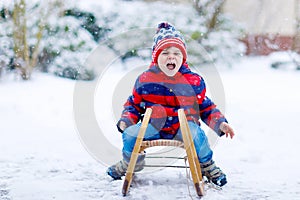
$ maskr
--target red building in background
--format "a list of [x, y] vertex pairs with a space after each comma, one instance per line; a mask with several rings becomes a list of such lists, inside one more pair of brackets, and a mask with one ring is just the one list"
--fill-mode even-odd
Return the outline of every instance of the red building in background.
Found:
[[299, 0], [253, 0], [249, 1], [231, 0], [225, 0], [223, 11], [224, 12], [232, 17], [235, 21], [239, 23], [244, 27], [247, 34], [243, 40], [247, 46], [247, 55], [267, 55], [275, 51], [283, 51], [290, 50], [299, 44], [294, 40], [296, 33], [297, 23], [297, 14], [300, 10]]

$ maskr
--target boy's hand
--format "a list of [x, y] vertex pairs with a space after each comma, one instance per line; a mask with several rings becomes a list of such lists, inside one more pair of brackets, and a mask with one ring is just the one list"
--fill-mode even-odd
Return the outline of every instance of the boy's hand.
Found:
[[127, 127], [127, 126], [125, 122], [124, 121], [120, 121], [119, 126], [119, 127], [123, 132]]
[[220, 130], [225, 133], [226, 137], [230, 136], [231, 140], [235, 134], [234, 135], [234, 130], [233, 130], [228, 123], [224, 122], [223, 121], [220, 125]]

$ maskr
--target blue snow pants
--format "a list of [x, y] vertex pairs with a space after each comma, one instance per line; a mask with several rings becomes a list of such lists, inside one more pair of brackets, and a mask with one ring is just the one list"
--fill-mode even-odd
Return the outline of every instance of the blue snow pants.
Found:
[[[200, 163], [204, 163], [211, 160], [212, 158], [213, 153], [208, 142], [208, 140], [204, 132], [199, 125], [193, 122], [188, 122], [189, 128], [190, 128], [195, 147], [198, 158]], [[123, 159], [128, 163], [129, 163], [132, 151], [133, 151], [136, 140], [141, 124], [142, 123], [138, 123], [138, 124], [133, 125], [125, 129], [122, 136], [123, 142], [123, 147], [122, 151], [123, 155]], [[149, 124], [147, 128], [145, 133], [144, 140], [149, 140], [166, 139], [168, 138], [164, 138], [160, 135], [159, 131], [150, 124]], [[182, 134], [180, 128], [177, 133], [174, 138], [174, 139], [178, 140], [183, 141], [182, 136]], [[139, 157], [137, 162], [138, 162], [142, 159], [144, 159], [144, 157]]]

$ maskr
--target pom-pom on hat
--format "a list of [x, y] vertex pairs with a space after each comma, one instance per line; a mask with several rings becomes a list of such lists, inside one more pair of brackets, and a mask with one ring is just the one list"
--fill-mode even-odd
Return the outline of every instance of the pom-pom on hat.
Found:
[[181, 51], [183, 55], [183, 63], [181, 64], [185, 63], [187, 56], [185, 41], [181, 33], [175, 29], [175, 27], [171, 24], [167, 22], [163, 22], [158, 24], [158, 28], [157, 28], [155, 36], [153, 38], [154, 44], [153, 42], [152, 53], [152, 58], [154, 63], [158, 63], [157, 62], [158, 57], [162, 50], [164, 50], [164, 49], [172, 46], [176, 47], [181, 50]]

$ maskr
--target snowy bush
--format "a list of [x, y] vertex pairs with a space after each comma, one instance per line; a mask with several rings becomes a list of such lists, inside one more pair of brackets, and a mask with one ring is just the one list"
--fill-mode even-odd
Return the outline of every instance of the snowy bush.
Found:
[[3, 9], [3, 7], [0, 12], [1, 13], [0, 20], [1, 27], [0, 30], [0, 77], [3, 76], [4, 73], [9, 70], [12, 60], [14, 54], [13, 49], [13, 42], [11, 36], [12, 28], [11, 24], [12, 24], [10, 20], [7, 19], [7, 18], [10, 13], [8, 9]]
[[[85, 59], [90, 52], [95, 48], [97, 44], [94, 40], [92, 35], [88, 31], [81, 27], [81, 23], [76, 18], [69, 16], [61, 16], [58, 21], [55, 15], [49, 21], [46, 27], [45, 39], [43, 41], [42, 48], [47, 54], [49, 60], [45, 59], [49, 64], [46, 71], [56, 74], [63, 77], [75, 79], [80, 79], [89, 80], [93, 79], [93, 72], [88, 70], [84, 68]], [[69, 73], [64, 73], [67, 71], [73, 71], [72, 75]]]
[[7, 70], [8, 72], [9, 66], [10, 66], [12, 57], [13, 57], [12, 42], [11, 38], [7, 37], [0, 37], [0, 78]]
[[269, 53], [270, 64], [271, 68], [275, 69], [292, 70], [300, 70], [300, 56], [298, 53], [291, 51], [277, 51], [279, 52], [274, 52], [270, 54]]
[[[27, 20], [26, 26], [27, 30], [26, 39], [29, 48], [30, 58], [33, 56], [33, 52], [38, 48], [38, 62], [34, 67], [42, 71], [51, 73], [68, 78], [90, 80], [94, 78], [93, 72], [84, 67], [85, 57], [96, 47], [97, 43], [94, 39], [95, 36], [86, 28], [81, 20], [73, 16], [66, 16], [64, 12], [56, 7], [51, 7], [49, 4], [40, 2], [26, 2], [26, 14]], [[13, 28], [13, 20], [12, 11], [8, 11], [6, 15], [2, 14], [2, 18], [0, 22], [2, 27], [8, 27], [0, 30], [0, 39], [4, 40], [9, 37], [12, 42]], [[16, 63], [15, 54], [13, 50], [13, 45], [10, 45], [10, 53], [1, 54], [1, 68], [10, 68], [7, 62], [13, 60], [12, 63]], [[38, 40], [38, 33], [42, 36], [40, 43]], [[6, 7], [1, 10], [8, 10]], [[0, 47], [2, 52], [3, 48]], [[38, 42], [39, 46], [36, 46]]]
[[[197, 65], [209, 62], [215, 62], [224, 64], [230, 66], [234, 60], [241, 57], [246, 51], [245, 45], [239, 40], [243, 33], [242, 28], [233, 22], [230, 18], [220, 14], [218, 18], [216, 28], [209, 31], [206, 24], [208, 16], [202, 15], [200, 16], [197, 12], [192, 3], [188, 4], [179, 4], [160, 1], [155, 2], [133, 1], [121, 1], [115, 0], [110, 2], [111, 6], [110, 9], [107, 9], [106, 13], [98, 12], [99, 7], [94, 6], [89, 10], [94, 13], [98, 20], [107, 15], [114, 16], [113, 20], [109, 23], [111, 31], [109, 35], [111, 37], [121, 34], [129, 30], [147, 28], [151, 27], [154, 31], [150, 32], [145, 32], [146, 35], [142, 35], [138, 38], [134, 38], [134, 40], [128, 40], [128, 38], [124, 38], [124, 42], [119, 42], [126, 45], [128, 41], [133, 42], [140, 42], [135, 46], [144, 46], [144, 43], [149, 41], [152, 45], [152, 40], [155, 30], [157, 24], [162, 21], [168, 21], [171, 23], [184, 34], [188, 45], [188, 49], [190, 57], [198, 57]], [[189, 48], [189, 42], [196, 42], [190, 40], [196, 40], [206, 51], [209, 55], [209, 57], [193, 49]], [[133, 49], [129, 49], [131, 52]]]
[[[236, 58], [238, 58], [245, 53], [245, 46], [239, 40], [242, 33], [242, 29], [236, 25], [233, 21], [223, 15], [219, 15], [216, 27], [210, 31], [207, 26], [207, 16], [203, 15], [200, 16], [192, 4], [183, 4], [169, 3], [162, 1], [151, 2], [137, 1], [126, 1], [114, 0], [107, 2], [90, 2], [80, 1], [76, 3], [65, 3], [63, 7], [61, 1], [53, 1], [52, 8], [47, 0], [44, 2], [36, 0], [26, 2], [27, 8], [27, 34], [29, 50], [30, 54], [35, 51], [37, 40], [37, 35], [42, 29], [42, 39], [38, 47], [38, 62], [36, 67], [42, 71], [56, 74], [57, 75], [74, 79], [83, 79], [88, 80], [93, 79], [93, 69], [86, 69], [84, 63], [86, 58], [99, 42], [104, 41], [108, 38], [106, 45], [124, 60], [131, 56], [151, 57], [151, 47], [156, 25], [162, 21], [168, 21], [184, 34], [188, 45], [188, 50], [190, 58], [194, 58], [192, 63], [197, 66], [209, 62], [226, 63], [229, 67]], [[1, 23], [0, 39], [10, 38], [13, 43], [12, 36], [13, 32], [12, 13], [13, 7], [11, 3], [5, 9], [1, 9], [0, 25]], [[4, 65], [9, 69], [14, 68], [7, 64], [13, 62], [14, 55], [11, 46], [5, 53], [1, 53], [1, 69]], [[129, 30], [139, 29], [148, 28], [148, 31], [145, 31], [138, 36], [132, 36], [121, 37], [117, 43], [108, 39], [121, 34]], [[202, 47], [208, 53], [204, 54], [200, 52], [189, 43], [197, 41]], [[146, 42], [148, 54], [145, 54], [145, 49], [139, 47], [145, 47]], [[121, 51], [127, 48], [127, 52]]]
[[[225, 16], [220, 16], [218, 20], [219, 20], [214, 30], [208, 33], [205, 38], [201, 39], [201, 43], [204, 47], [209, 53], [211, 57], [214, 62], [220, 63], [230, 66], [239, 58], [244, 55], [246, 51], [246, 47], [244, 43], [239, 40], [243, 33], [243, 28], [236, 24], [229, 18]], [[206, 62], [210, 62], [207, 59]]]

